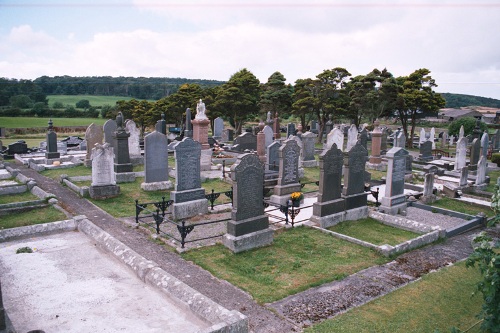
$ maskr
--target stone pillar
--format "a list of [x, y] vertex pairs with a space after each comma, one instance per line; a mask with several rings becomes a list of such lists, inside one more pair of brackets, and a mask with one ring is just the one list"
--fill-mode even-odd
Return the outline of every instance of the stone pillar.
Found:
[[46, 140], [47, 144], [46, 148], [46, 152], [45, 156], [47, 161], [46, 164], [50, 164], [53, 162], [49, 160], [53, 160], [58, 159], [60, 158], [60, 154], [57, 149], [57, 135], [53, 130], [53, 123], [51, 118], [48, 123], [48, 131], [46, 135]]
[[206, 119], [195, 119], [192, 121], [193, 129], [193, 138], [194, 140], [199, 142], [202, 146], [202, 150], [211, 148], [210, 147], [208, 143], [208, 126], [210, 122], [209, 119], [204, 118]]
[[133, 166], [130, 160], [128, 141], [130, 134], [126, 132], [123, 126], [123, 116], [121, 112], [119, 112], [116, 119], [117, 129], [113, 136], [115, 142], [114, 149], [115, 147], [114, 166], [114, 172], [118, 175], [116, 175], [118, 183], [125, 182], [131, 182], [135, 181], [135, 174], [133, 171]]
[[273, 124], [274, 139], [276, 140], [281, 139], [281, 130], [278, 115], [278, 113], [276, 112]]
[[265, 143], [266, 137], [264, 133], [265, 132], [260, 131], [257, 135], [257, 154], [261, 162], [264, 163], [266, 162], [266, 147]]
[[369, 163], [374, 164], [380, 164], [382, 160], [381, 157], [381, 150], [382, 132], [381, 132], [379, 127], [375, 127], [373, 132], [371, 132], [372, 141], [371, 148], [371, 155], [369, 159]]

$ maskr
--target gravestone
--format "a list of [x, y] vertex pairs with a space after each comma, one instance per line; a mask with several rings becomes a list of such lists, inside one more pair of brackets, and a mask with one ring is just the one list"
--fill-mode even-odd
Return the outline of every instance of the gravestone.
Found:
[[493, 147], [496, 152], [500, 147], [500, 130], [496, 129], [493, 136]]
[[436, 197], [433, 192], [434, 188], [434, 174], [432, 173], [427, 173], [425, 174], [424, 183], [424, 187], [423, 194], [420, 199], [424, 204], [430, 204], [436, 201]]
[[372, 140], [371, 149], [371, 154], [369, 159], [369, 163], [372, 164], [377, 165], [381, 163], [382, 162], [381, 155], [381, 145], [382, 133], [379, 127], [375, 126], [374, 130], [371, 133]]
[[135, 174], [133, 171], [133, 165], [131, 164], [129, 152], [128, 141], [130, 134], [126, 132], [123, 126], [123, 116], [121, 112], [119, 112], [116, 119], [117, 128], [113, 136], [114, 142], [115, 153], [114, 162], [114, 170], [116, 174], [116, 179], [118, 183], [127, 182], [131, 182], [135, 181]]
[[481, 155], [486, 159], [487, 159], [489, 144], [489, 137], [487, 132], [484, 132], [481, 138]]
[[362, 146], [366, 149], [367, 149], [368, 133], [367, 129], [365, 128], [363, 128], [360, 133], [359, 132], [358, 138]]
[[141, 185], [141, 188], [146, 191], [166, 190], [171, 188], [173, 184], [169, 180], [168, 157], [168, 140], [166, 136], [156, 131], [144, 136], [144, 181]]
[[327, 134], [326, 149], [329, 149], [334, 145], [332, 144], [336, 144], [337, 148], [343, 151], [344, 137], [343, 132], [338, 128], [336, 127], [333, 129]]
[[290, 200], [290, 195], [294, 192], [301, 191], [301, 186], [299, 180], [299, 172], [298, 167], [300, 156], [300, 147], [294, 139], [287, 139], [279, 149], [279, 176], [277, 185], [274, 187], [273, 194], [270, 199], [273, 202], [282, 205], [286, 205], [288, 200]]
[[444, 149], [446, 148], [448, 141], [448, 134], [447, 132], [443, 132], [441, 139], [441, 148]]
[[6, 159], [13, 159], [15, 154], [26, 154], [28, 153], [28, 149], [27, 145], [24, 141], [20, 140], [19, 141], [12, 143], [7, 146], [7, 153], [2, 156]]
[[465, 166], [461, 168], [460, 180], [459, 181], [459, 186], [463, 188], [468, 186], [468, 168]]
[[387, 145], [387, 141], [388, 135], [387, 128], [383, 128], [382, 131], [381, 141], [380, 150], [381, 155], [385, 155], [387, 151], [388, 146]]
[[319, 182], [319, 192], [317, 202], [313, 204], [313, 213], [310, 219], [311, 221], [320, 225], [320, 227], [325, 228], [332, 226], [344, 220], [345, 203], [341, 195], [343, 162], [344, 158], [342, 151], [334, 143], [331, 148], [324, 150], [319, 156], [320, 175]]
[[419, 147], [423, 142], [427, 141], [425, 129], [423, 128], [421, 128], [419, 138]]
[[452, 134], [449, 138], [449, 145], [452, 146], [453, 146], [455, 142], [454, 143], [455, 138]]
[[379, 206], [379, 211], [393, 215], [405, 212], [406, 210], [406, 198], [404, 192], [404, 184], [406, 167], [406, 163], [408, 152], [404, 148], [398, 147], [393, 147], [386, 155], [388, 162], [388, 168], [386, 182], [385, 193], [381, 200], [381, 206]]
[[194, 216], [200, 214], [204, 214], [208, 212], [208, 202], [205, 196], [205, 191], [201, 186], [200, 170], [201, 144], [191, 138], [185, 138], [174, 145], [175, 163], [175, 177], [176, 179], [175, 190], [170, 193], [170, 197], [174, 202], [172, 206], [172, 214], [174, 219], [182, 219]]
[[464, 167], [466, 166], [467, 143], [467, 139], [463, 137], [457, 141], [456, 147], [456, 151], [455, 160], [454, 170], [458, 172]]
[[287, 126], [287, 131], [286, 136], [287, 140], [290, 136], [295, 136], [296, 133], [295, 124], [291, 123], [290, 122]]
[[232, 150], [240, 152], [243, 152], [248, 149], [249, 150], [256, 150], [257, 146], [257, 137], [251, 133], [247, 132], [240, 134], [234, 141], [234, 144], [232, 148]]
[[52, 164], [53, 161], [59, 159], [60, 157], [60, 153], [58, 152], [57, 143], [57, 134], [54, 132], [52, 119], [51, 118], [48, 122], [48, 131], [46, 135], [46, 143], [47, 143], [45, 156], [46, 160], [46, 164]]
[[349, 128], [347, 134], [347, 143], [345, 151], [347, 152], [350, 151], [351, 148], [355, 146], [358, 140], [358, 131], [355, 125], [353, 123]]
[[[200, 99], [197, 105], [197, 112], [195, 118], [192, 122], [193, 130], [193, 139], [199, 142], [202, 146], [202, 150], [206, 150], [210, 149], [208, 142], [208, 126], [210, 122], [205, 113], [205, 105], [201, 99]], [[206, 167], [202, 169], [206, 169], [207, 163], [203, 163], [201, 164]], [[209, 166], [208, 164], [208, 169], [210, 169], [211, 160]]]
[[92, 160], [91, 158], [92, 150], [96, 144], [98, 144], [102, 145], [104, 136], [103, 135], [103, 131], [102, 127], [99, 126], [93, 123], [87, 127], [85, 135], [85, 139], [87, 143], [85, 164], [88, 168], [92, 166]]
[[317, 134], [319, 133], [318, 130], [318, 122], [316, 120], [312, 120], [311, 123], [310, 128], [310, 132], [315, 133], [313, 134]]
[[276, 111], [273, 125], [274, 139], [277, 140], [281, 139], [281, 129], [279, 120], [278, 115], [278, 114]]
[[245, 251], [254, 248], [268, 245], [272, 243], [273, 239], [273, 230], [269, 228], [269, 223], [268, 218], [264, 213], [263, 189], [264, 168], [258, 157], [254, 154], [249, 153], [238, 157], [237, 161], [231, 168], [231, 176], [233, 183], [233, 206], [231, 214], [231, 220], [227, 222], [227, 232], [223, 238], [223, 244], [234, 253]]
[[191, 117], [192, 117], [190, 108], [188, 108], [186, 109], [185, 126], [184, 137], [188, 137], [192, 138], [193, 136], [192, 125], [191, 121], [192, 121]]
[[104, 135], [104, 142], [109, 144], [116, 149], [115, 145], [114, 147], [115, 142], [114, 141], [113, 136], [117, 129], [117, 124], [115, 120], [113, 119], [109, 119], [104, 123], [103, 127]]
[[125, 130], [128, 132], [130, 136], [128, 138], [129, 154], [130, 156], [137, 157], [141, 156], [140, 141], [140, 131], [136, 124], [133, 120], [128, 120], [125, 125]]
[[476, 177], [475, 188], [482, 190], [484, 190], [487, 185], [487, 159], [483, 156], [481, 156], [477, 165], [477, 173]]
[[257, 133], [257, 154], [261, 162], [265, 163], [266, 159], [265, 153], [266, 155], [265, 138], [266, 140], [265, 134], [261, 131]]
[[431, 141], [432, 145], [432, 149], [436, 149], [435, 144], [435, 129], [433, 126], [430, 131], [430, 135], [429, 140]]
[[419, 159], [425, 161], [429, 161], [433, 160], [432, 149], [432, 142], [430, 141], [426, 141], [422, 143], [421, 144], [419, 150], [420, 152]]
[[79, 150], [84, 151], [88, 150], [87, 149], [87, 142], [86, 140], [82, 140], [79, 145]]
[[263, 129], [262, 132], [264, 133], [265, 137], [265, 148], [267, 148], [274, 140], [274, 134], [272, 129], [270, 126], [266, 125]]
[[89, 194], [92, 199], [104, 199], [118, 196], [120, 192], [120, 187], [116, 183], [116, 178], [114, 170], [114, 148], [108, 143], [101, 144], [97, 142], [92, 150], [91, 158], [92, 164], [92, 182], [89, 188]]
[[221, 139], [223, 130], [224, 130], [224, 122], [222, 118], [218, 117], [214, 119], [214, 130], [213, 135], [214, 139], [219, 140]]
[[317, 136], [317, 135], [313, 133], [308, 131], [302, 135], [303, 153], [302, 167], [314, 167], [318, 166], [318, 162], [315, 158], [314, 151], [315, 153], [315, 143]]
[[464, 128], [462, 124], [459, 130], [459, 135], [458, 139], [463, 138], [464, 136]]
[[330, 133], [333, 128], [333, 125], [332, 116], [330, 113], [329, 118], [330, 119], [326, 122], [324, 128], [325, 126], [325, 132], [326, 134]]
[[275, 141], [269, 145], [266, 150], [266, 155], [267, 159], [266, 164], [266, 170], [273, 171], [278, 171], [279, 169], [279, 149], [282, 145], [277, 141]]
[[354, 146], [345, 154], [343, 171], [344, 175], [344, 186], [342, 190], [342, 196], [345, 201], [345, 205], [346, 213], [345, 220], [355, 220], [366, 217], [368, 216], [367, 195], [364, 190], [365, 186], [365, 166], [368, 155], [367, 151], [359, 142]]
[[222, 142], [232, 142], [234, 139], [234, 133], [233, 129], [224, 129], [222, 133]]
[[57, 149], [59, 153], [64, 155], [67, 154], [68, 147], [67, 142], [62, 141], [58, 141], [57, 144]]
[[469, 171], [476, 171], [477, 169], [477, 164], [481, 155], [481, 143], [479, 139], [475, 138], [472, 142], [471, 149], [470, 158]]
[[161, 119], [156, 122], [155, 126], [155, 130], [160, 133], [164, 135], [168, 134], [167, 133], [166, 128], [165, 114], [163, 112], [161, 115]]
[[403, 131], [399, 131], [399, 132], [396, 138], [395, 147], [405, 148], [406, 144], [406, 137]]

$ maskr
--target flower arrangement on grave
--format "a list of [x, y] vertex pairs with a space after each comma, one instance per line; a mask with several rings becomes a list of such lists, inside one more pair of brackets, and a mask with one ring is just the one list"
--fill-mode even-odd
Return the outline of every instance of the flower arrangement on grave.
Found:
[[291, 200], [294, 201], [301, 201], [304, 197], [304, 196], [302, 192], [293, 192], [291, 195]]

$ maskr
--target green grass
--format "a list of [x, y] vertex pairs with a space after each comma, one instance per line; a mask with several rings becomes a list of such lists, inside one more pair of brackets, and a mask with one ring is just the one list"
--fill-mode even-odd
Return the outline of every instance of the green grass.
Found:
[[52, 179], [59, 180], [59, 176], [63, 174], [65, 174], [69, 176], [69, 177], [80, 176], [90, 176], [92, 173], [92, 169], [88, 167], [82, 165], [70, 168], [59, 169], [45, 170], [41, 172], [40, 173], [45, 176]]
[[272, 302], [315, 286], [328, 282], [341, 279], [358, 271], [374, 265], [383, 263], [387, 260], [372, 250], [341, 240], [316, 230], [303, 227], [292, 228], [275, 232], [273, 245], [235, 254], [220, 244], [186, 252], [182, 256], [209, 271], [217, 277], [224, 279], [248, 292], [260, 303]]
[[492, 192], [492, 193], [494, 192], [494, 188], [496, 184], [498, 176], [499, 178], [500, 176], [500, 171], [491, 171], [493, 172], [489, 172], [488, 175], [490, 178], [490, 182], [486, 188], [485, 191]]
[[[481, 295], [471, 296], [475, 285], [480, 279], [480, 275], [477, 270], [466, 268], [463, 262], [454, 266], [444, 268], [439, 271], [425, 276], [420, 280], [357, 308], [351, 310], [346, 313], [305, 329], [304, 333], [328, 333], [332, 332], [353, 333], [361, 333], [365, 332], [376, 333], [394, 332], [431, 333], [438, 329], [442, 333], [450, 332], [450, 327], [455, 326], [463, 330], [470, 327], [477, 322], [475, 315], [480, 311], [482, 300]], [[478, 326], [468, 332], [471, 333], [479, 332]]]
[[332, 231], [352, 237], [377, 245], [382, 245], [386, 244], [394, 246], [408, 240], [418, 237], [420, 234], [385, 225], [372, 218], [366, 218], [355, 221], [345, 221], [327, 229]]
[[51, 206], [25, 212], [8, 214], [10, 215], [1, 216], [0, 221], [0, 229], [5, 229], [18, 227], [39, 224], [63, 220], [68, 219], [65, 215]]
[[432, 206], [446, 209], [471, 215], [475, 215], [481, 212], [485, 213], [487, 217], [491, 217], [495, 215], [492, 209], [487, 207], [482, 207], [473, 205], [470, 203], [461, 201], [446, 197], [442, 197], [430, 206]]
[[91, 106], [97, 107], [107, 105], [114, 106], [117, 101], [123, 100], [128, 101], [133, 99], [132, 97], [114, 96], [106, 96], [84, 95], [48, 95], [49, 105], [51, 108], [54, 102], [59, 102], [66, 106], [66, 105], [70, 105], [74, 107], [78, 101], [83, 100], [88, 100]]
[[[20, 128], [47, 127], [50, 118], [26, 117], [0, 117], [0, 122], [2, 125], [2, 127], [9, 128]], [[95, 118], [54, 118], [53, 121], [54, 126], [87, 126], [94, 122], [97, 125], [103, 125], [107, 119]]]
[[0, 204], [6, 204], [10, 203], [19, 202], [30, 201], [39, 200], [39, 198], [34, 195], [30, 192], [25, 192], [23, 193], [18, 194], [2, 195], [0, 197]]

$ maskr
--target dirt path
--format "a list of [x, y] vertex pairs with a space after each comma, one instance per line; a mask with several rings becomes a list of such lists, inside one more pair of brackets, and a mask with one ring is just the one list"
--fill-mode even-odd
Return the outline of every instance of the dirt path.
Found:
[[40, 188], [57, 196], [61, 206], [74, 215], [85, 215], [94, 223], [146, 258], [155, 262], [161, 267], [190, 286], [227, 308], [236, 310], [248, 316], [251, 331], [256, 333], [279, 332], [287, 333], [300, 331], [300, 328], [336, 315], [353, 307], [358, 306], [376, 297], [386, 294], [431, 271], [466, 258], [472, 250], [470, 242], [476, 231], [454, 237], [439, 244], [428, 246], [400, 256], [395, 260], [384, 265], [372, 267], [339, 281], [326, 284], [289, 297], [264, 307], [259, 305], [246, 293], [227, 282], [217, 278], [201, 268], [183, 259], [176, 253], [166, 251], [164, 247], [151, 241], [149, 235], [119, 221], [87, 200], [80, 197], [70, 190], [51, 179], [43, 176], [24, 166], [17, 166], [23, 174], [35, 180]]

